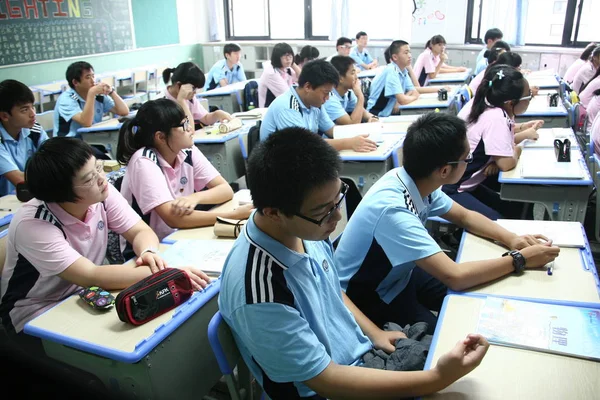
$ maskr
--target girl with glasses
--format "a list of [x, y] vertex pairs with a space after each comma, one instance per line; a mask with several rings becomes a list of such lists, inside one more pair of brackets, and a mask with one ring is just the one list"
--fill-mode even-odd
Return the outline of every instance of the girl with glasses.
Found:
[[519, 203], [503, 201], [499, 195], [498, 172], [511, 170], [516, 167], [522, 148], [514, 145], [526, 139], [538, 139], [537, 129], [542, 126], [543, 121], [531, 121], [515, 126], [514, 116], [524, 113], [527, 109], [532, 96], [528, 82], [516, 68], [503, 64], [495, 64], [488, 67], [473, 100], [471, 107], [464, 107], [458, 116], [468, 123], [467, 135], [473, 160], [466, 168], [461, 179], [456, 184], [444, 185], [443, 190], [454, 200], [466, 208], [477, 211], [493, 220], [500, 218], [520, 218], [523, 205]]
[[161, 240], [178, 228], [191, 228], [214, 225], [218, 216], [235, 219], [245, 219], [249, 216], [251, 207], [247, 206], [228, 212], [196, 211], [196, 206], [200, 204], [220, 204], [232, 199], [233, 192], [230, 186], [208, 160], [194, 145], [193, 137], [194, 132], [187, 129], [190, 122], [183, 109], [175, 102], [165, 99], [144, 102], [134, 118], [126, 121], [120, 129], [117, 156], [118, 162], [128, 166], [120, 189], [122, 194], [137, 212], [145, 219]]
[[258, 86], [259, 102], [259, 108], [267, 107], [279, 96], [286, 92], [293, 84], [297, 83], [301, 70], [294, 61], [294, 52], [292, 48], [289, 44], [282, 42], [275, 45], [272, 51], [270, 61], [263, 62], [263, 72], [260, 78]]

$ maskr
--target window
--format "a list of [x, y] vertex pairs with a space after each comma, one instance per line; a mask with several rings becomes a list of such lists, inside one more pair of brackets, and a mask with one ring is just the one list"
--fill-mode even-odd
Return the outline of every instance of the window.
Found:
[[[468, 43], [483, 43], [483, 38], [487, 29], [494, 27], [498, 27], [503, 30], [507, 39], [511, 39], [509, 32], [522, 31], [524, 44], [532, 45], [571, 46], [583, 47], [592, 41], [600, 39], [600, 34], [595, 26], [595, 20], [600, 13], [600, 0], [467, 0], [467, 21], [464, 40]], [[523, 18], [515, 18], [519, 11]]]
[[[355, 38], [356, 32], [365, 31], [368, 35], [369, 39], [378, 39], [376, 40], [387, 39], [392, 40], [396, 31], [395, 27], [397, 26], [401, 7], [401, 2], [396, 0], [368, 0], [368, 7], [365, 7], [365, 0], [348, 0], [349, 17], [348, 26], [348, 33], [351, 39]], [[377, 21], [373, 24], [371, 21]]]
[[[229, 0], [229, 4], [225, 3], [225, 9], [228, 10], [227, 14], [228, 28], [229, 32], [228, 36], [235, 37], [269, 38], [268, 19], [268, 6], [269, 0]], [[248, 18], [247, 15], [252, 15], [252, 18]]]

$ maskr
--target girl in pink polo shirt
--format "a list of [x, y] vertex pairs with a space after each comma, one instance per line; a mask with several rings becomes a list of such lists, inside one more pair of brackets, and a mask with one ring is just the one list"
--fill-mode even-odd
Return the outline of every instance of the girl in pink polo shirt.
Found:
[[[84, 287], [97, 286], [107, 290], [123, 289], [165, 267], [165, 263], [155, 250], [159, 243], [157, 236], [140, 218], [116, 189], [108, 183], [103, 171], [103, 165], [94, 158], [91, 146], [76, 138], [51, 138], [42, 144], [29, 160], [25, 173], [28, 188], [35, 198], [22, 206], [16, 213], [10, 225], [6, 247], [6, 260], [2, 274], [0, 296], [0, 317], [7, 332], [15, 334], [16, 341], [26, 323]], [[137, 256], [136, 263], [124, 265], [102, 265], [106, 253], [109, 229], [116, 232], [132, 243], [134, 252]], [[209, 279], [201, 270], [185, 267], [196, 288], [204, 287]]]
[[593, 50], [594, 50], [597, 44], [592, 42], [592, 43], [588, 44], [580, 56], [567, 70], [563, 78], [567, 83], [572, 83], [576, 75], [580, 69], [589, 59]]
[[466, 71], [466, 67], [455, 67], [445, 64], [448, 58], [447, 54], [445, 52], [446, 43], [445, 38], [441, 35], [434, 35], [426, 44], [424, 52], [420, 54], [415, 63], [413, 70], [416, 78], [421, 86], [426, 86], [430, 79], [434, 79], [440, 73], [462, 72]]
[[578, 94], [582, 93], [583, 88], [594, 76], [597, 72], [600, 67], [600, 46], [596, 46], [592, 52], [590, 59], [581, 67], [575, 75], [572, 85], [572, 89]]
[[581, 91], [579, 94], [579, 99], [582, 105], [587, 109], [588, 105], [594, 94], [600, 87], [600, 67], [598, 69], [592, 78], [583, 86]]
[[596, 114], [596, 116], [593, 121], [591, 125], [590, 136], [591, 137], [594, 144], [594, 150], [595, 154], [600, 155], [600, 114]]
[[[500, 40], [493, 45], [495, 46], [490, 49], [485, 51], [484, 56], [488, 62], [488, 67], [496, 62], [501, 54], [510, 51], [510, 46], [505, 42]], [[476, 92], [479, 85], [483, 79], [486, 70], [485, 69], [482, 71], [473, 78], [469, 84], [469, 88], [473, 96]], [[518, 66], [512, 65], [516, 67], [520, 66], [521, 61]]]
[[165, 93], [165, 97], [178, 103], [183, 109], [190, 119], [198, 129], [204, 126], [212, 125], [218, 121], [229, 120], [232, 118], [230, 114], [222, 110], [217, 110], [209, 113], [199, 102], [195, 97], [196, 89], [200, 89], [204, 87], [205, 81], [205, 75], [195, 63], [189, 62], [185, 62], [178, 65], [177, 68], [168, 68], [163, 71], [163, 81], [168, 85]]
[[[128, 166], [120, 189], [122, 194], [132, 206], [147, 222], [161, 240], [178, 228], [191, 228], [214, 225], [218, 216], [235, 219], [247, 219], [252, 206], [244, 206], [229, 212], [195, 211], [196, 206], [200, 204], [219, 204], [232, 199], [233, 192], [230, 186], [207, 159], [194, 145], [193, 139], [194, 131], [189, 128], [190, 122], [183, 109], [176, 103], [166, 99], [160, 99], [144, 103], [134, 118], [125, 122], [120, 130], [117, 157], [118, 161]], [[122, 240], [122, 248], [126, 244]]]
[[292, 85], [296, 83], [300, 74], [300, 69], [294, 61], [294, 52], [289, 44], [285, 43], [277, 43], [274, 47], [271, 56], [271, 60], [263, 62], [263, 72], [260, 78], [258, 86], [259, 102], [259, 108], [268, 107], [274, 99], [287, 91]]
[[[468, 125], [467, 134], [472, 157], [461, 179], [455, 185], [444, 185], [443, 190], [458, 203], [467, 208], [479, 212], [491, 219], [519, 218], [524, 204], [501, 200], [497, 190], [497, 174], [499, 170], [508, 171], [515, 167], [521, 153], [521, 147], [515, 146], [515, 127], [514, 116], [525, 112], [532, 97], [528, 82], [516, 68], [507, 65], [495, 64], [487, 68], [484, 78], [476, 93], [467, 121]], [[537, 139], [536, 121], [531, 121], [531, 126], [523, 126], [522, 139], [526, 138]]]
[[586, 115], [588, 130], [591, 129], [592, 124], [596, 118], [596, 116], [600, 114], [600, 89], [595, 91], [586, 108]]

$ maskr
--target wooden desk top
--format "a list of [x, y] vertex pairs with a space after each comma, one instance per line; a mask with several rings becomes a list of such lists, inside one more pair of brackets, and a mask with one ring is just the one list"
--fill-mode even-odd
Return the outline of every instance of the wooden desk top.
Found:
[[[556, 162], [556, 157], [554, 152], [554, 148], [541, 148], [524, 148], [515, 168], [505, 172], [501, 172], [502, 176], [502, 180], [509, 179], [522, 179], [522, 169], [524, 160], [530, 157], [534, 157], [542, 163], [552, 163]], [[578, 162], [582, 157], [581, 152], [576, 148], [571, 148], [571, 162]]]
[[[600, 363], [581, 359], [526, 350], [492, 345], [478, 368], [437, 394], [425, 397], [427, 399], [467, 400], [546, 399], [590, 399], [597, 398], [600, 391]], [[431, 365], [435, 366], [439, 357], [452, 349], [456, 343], [468, 334], [476, 331], [480, 309], [483, 304], [484, 299], [465, 296], [449, 295], [445, 301], [445, 310], [440, 316], [433, 343], [430, 351]]]
[[343, 150], [339, 152], [340, 156], [343, 161], [381, 161], [386, 159], [397, 146], [399, 139], [399, 135], [385, 135], [383, 143], [379, 144], [379, 145], [375, 151], [367, 152], [358, 152], [351, 150]]
[[[561, 248], [560, 255], [554, 261], [553, 275], [548, 275], [545, 268], [539, 269], [526, 269], [522, 276], [510, 274], [495, 281], [480, 285], [464, 292], [492, 295], [529, 298], [590, 303], [600, 303], [600, 297], [593, 272], [585, 268], [579, 248]], [[484, 260], [500, 257], [507, 249], [490, 241], [466, 232], [461, 247], [461, 251], [456, 261], [462, 263], [471, 261]], [[592, 264], [589, 268], [596, 268]]]
[[[179, 229], [170, 235], [165, 239], [175, 241], [183, 239], [211, 239], [234, 240], [233, 238], [221, 238], [217, 237], [214, 233], [214, 226], [208, 226], [210, 227], [205, 227], [189, 229]], [[221, 212], [231, 211], [239, 206], [239, 202], [235, 198], [221, 205], [215, 207], [210, 211]]]
[[15, 195], [6, 195], [1, 197], [0, 198], [0, 209], [5, 209], [8, 211], [0, 211], [0, 219], [8, 215], [14, 214], [17, 210], [21, 208], [24, 203], [20, 202]]

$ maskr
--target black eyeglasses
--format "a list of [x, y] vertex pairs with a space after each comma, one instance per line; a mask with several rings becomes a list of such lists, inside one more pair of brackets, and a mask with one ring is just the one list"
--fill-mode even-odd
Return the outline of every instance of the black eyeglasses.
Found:
[[294, 215], [305, 220], [315, 224], [321, 227], [323, 223], [328, 220], [335, 211], [340, 208], [345, 198], [348, 191], [349, 187], [346, 183], [342, 182], [340, 193], [340, 198], [338, 202], [332, 207], [326, 215], [319, 220], [316, 220], [302, 215], [296, 212]]
[[469, 153], [465, 160], [451, 161], [446, 163], [451, 165], [454, 164], [456, 164], [464, 163], [468, 164], [472, 163], [473, 159], [473, 154], [471, 153]]
[[503, 102], [505, 103], [509, 103], [513, 101], [516, 101], [516, 103], [523, 101], [528, 101], [532, 99], [533, 97], [533, 93], [531, 89], [529, 91], [529, 96], [522, 97], [518, 99], [514, 100], [510, 100]]

